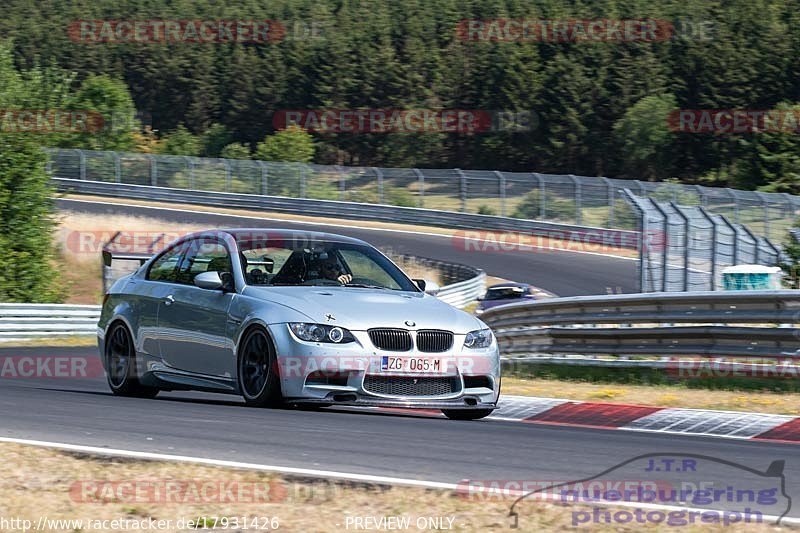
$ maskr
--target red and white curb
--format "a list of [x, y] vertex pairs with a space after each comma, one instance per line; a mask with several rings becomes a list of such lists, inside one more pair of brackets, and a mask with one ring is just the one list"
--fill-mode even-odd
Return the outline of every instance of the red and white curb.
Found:
[[[575, 401], [563, 399], [510, 396], [501, 396], [498, 408], [486, 419], [542, 424], [688, 435], [708, 436], [739, 439], [752, 439], [800, 444], [800, 417], [770, 414], [645, 406], [638, 405]], [[427, 410], [419, 414], [427, 416], [444, 416], [437, 412]], [[414, 410], [380, 409], [386, 411], [414, 414]]]

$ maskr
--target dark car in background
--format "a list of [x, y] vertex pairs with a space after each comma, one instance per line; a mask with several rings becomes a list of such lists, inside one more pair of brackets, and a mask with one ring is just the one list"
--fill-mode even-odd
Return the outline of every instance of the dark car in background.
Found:
[[480, 298], [475, 313], [479, 315], [488, 309], [498, 306], [518, 302], [524, 300], [531, 300], [535, 299], [534, 289], [530, 284], [510, 282], [489, 286], [484, 296]]

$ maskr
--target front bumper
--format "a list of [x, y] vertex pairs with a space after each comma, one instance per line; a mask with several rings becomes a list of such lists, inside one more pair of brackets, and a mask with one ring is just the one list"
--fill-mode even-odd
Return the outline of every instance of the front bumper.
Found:
[[[496, 343], [484, 350], [463, 350], [454, 348], [463, 346], [463, 335], [457, 336], [451, 350], [443, 353], [423, 353], [412, 351], [399, 354], [374, 349], [365, 333], [353, 332], [357, 342], [341, 345], [297, 341], [284, 323], [269, 327], [275, 341], [283, 396], [287, 402], [301, 404], [436, 409], [495, 409], [500, 389], [500, 358]], [[442, 359], [447, 371], [437, 374], [414, 374], [388, 373], [381, 371], [381, 360], [384, 355]]]

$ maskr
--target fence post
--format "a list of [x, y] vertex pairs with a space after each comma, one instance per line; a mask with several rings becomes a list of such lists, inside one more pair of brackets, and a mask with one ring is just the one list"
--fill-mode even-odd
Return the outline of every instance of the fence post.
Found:
[[79, 174], [82, 181], [86, 180], [87, 171], [86, 166], [86, 156], [84, 150], [78, 150], [79, 154], [79, 161], [80, 169]]
[[52, 178], [53, 164], [53, 158], [52, 156], [54, 151], [52, 150], [47, 150], [46, 152], [47, 154], [46, 173], [48, 177]]
[[466, 212], [467, 192], [467, 178], [465, 173], [461, 169], [457, 168], [455, 170], [458, 174], [460, 178], [460, 201], [461, 205], [460, 212]]
[[607, 228], [613, 228], [615, 223], [615, 193], [612, 182], [606, 177], [599, 177], [606, 184], [607, 190], [607, 198], [609, 211], [608, 215], [608, 219], [606, 225]]
[[648, 292], [646, 280], [647, 275], [646, 264], [649, 263], [649, 252], [645, 243], [645, 236], [648, 230], [647, 216], [645, 210], [641, 205], [639, 199], [627, 188], [623, 188], [622, 193], [623, 198], [638, 214], [638, 220], [639, 236], [637, 240], [637, 250], [639, 257], [639, 292]]
[[769, 206], [768, 198], [765, 193], [755, 191], [756, 196], [761, 200], [763, 208], [764, 237], [769, 238], [770, 236]]
[[540, 208], [539, 219], [544, 220], [546, 216], [546, 195], [545, 184], [543, 179], [539, 173], [532, 173], [533, 177], [537, 178], [537, 183], [539, 188], [540, 204]]
[[306, 199], [307, 189], [307, 175], [309, 168], [307, 164], [301, 164], [302, 166], [301, 171], [300, 196], [302, 199]]
[[755, 248], [754, 264], [760, 264], [759, 260], [760, 258], [760, 248], [758, 238], [753, 234], [751, 230], [744, 225], [738, 224], [737, 226], [753, 240], [755, 244], [754, 248]]
[[345, 201], [346, 191], [345, 176], [345, 172], [342, 166], [338, 165], [335, 167], [339, 175], [339, 197], [340, 201]]
[[506, 181], [505, 177], [503, 173], [499, 171], [494, 171], [495, 175], [498, 177], [498, 181], [500, 204], [500, 215], [504, 217], [506, 216]]
[[150, 162], [150, 180], [151, 186], [158, 186], [158, 166], [156, 157], [152, 154], [148, 154], [147, 156]]
[[694, 185], [693, 188], [694, 187], [696, 191], [698, 196], [698, 200], [700, 205], [705, 208], [707, 205], [707, 197], [704, 191], [702, 186], [698, 185]]
[[733, 235], [733, 241], [732, 245], [733, 249], [732, 258], [732, 264], [734, 265], [738, 264], [739, 255], [738, 234], [736, 227], [723, 215], [718, 215], [723, 223], [732, 231]]
[[195, 189], [194, 163], [191, 157], [185, 156], [184, 158], [186, 162], [187, 168], [189, 171], [189, 188], [193, 190]]
[[418, 179], [418, 207], [423, 208], [424, 206], [424, 188], [425, 186], [424, 175], [420, 169], [414, 168], [413, 171]]
[[261, 190], [261, 194], [265, 196], [268, 195], [269, 189], [269, 167], [267, 162], [263, 161], [258, 161], [259, 166], [261, 170], [261, 184], [260, 188]]
[[384, 179], [382, 171], [377, 167], [372, 168], [375, 173], [377, 178], [378, 198], [378, 204], [384, 204]]
[[680, 216], [684, 223], [685, 235], [684, 239], [683, 262], [683, 291], [686, 292], [689, 290], [689, 275], [691, 247], [691, 235], [689, 219], [682, 211], [675, 202], [671, 202], [670, 204], [674, 211]]
[[724, 189], [733, 200], [734, 210], [734, 224], [740, 224], [740, 208], [738, 198], [735, 194], [733, 190], [729, 188]]
[[663, 232], [662, 271], [662, 292], [668, 292], [667, 287], [667, 281], [669, 269], [669, 248], [670, 244], [669, 229], [669, 216], [663, 208], [659, 204], [659, 203], [651, 199], [651, 203], [663, 218], [663, 223], [662, 228]]
[[[717, 283], [716, 283], [718, 267], [717, 260], [717, 250], [719, 234], [718, 231], [718, 225], [702, 206], [697, 207], [699, 213], [710, 223], [712, 228], [711, 257], [711, 276], [710, 291], [717, 291]], [[735, 232], [734, 234], [734, 242], [735, 240]]]
[[225, 159], [222, 159], [224, 165], [226, 170], [226, 192], [232, 192], [232, 173], [229, 160]]
[[580, 180], [574, 175], [570, 174], [569, 177], [573, 181], [574, 187], [574, 200], [576, 212], [575, 221], [576, 221], [576, 225], [580, 225], [582, 222], [582, 189]]
[[114, 160], [115, 178], [116, 183], [121, 183], [121, 158], [118, 152], [113, 152], [114, 156]]

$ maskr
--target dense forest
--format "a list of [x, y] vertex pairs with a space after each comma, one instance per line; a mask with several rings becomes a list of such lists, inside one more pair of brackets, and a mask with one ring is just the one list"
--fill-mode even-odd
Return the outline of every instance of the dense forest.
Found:
[[[449, 109], [530, 112], [533, 118], [528, 129], [471, 133], [312, 133], [315, 163], [519, 170], [658, 180], [668, 179], [785, 192], [800, 192], [800, 146], [796, 132], [727, 134], [676, 132], [668, 128], [668, 116], [677, 109], [794, 109], [800, 102], [800, 2], [794, 0], [574, 0], [275, 0], [267, 1], [162, 0], [4, 0], [0, 33], [17, 72], [61, 73], [74, 97], [107, 111], [136, 107], [138, 122], [160, 151], [250, 157], [276, 129], [275, 115], [289, 110], [350, 109]], [[219, 43], [175, 42], [170, 43], [88, 42], [74, 36], [75, 24], [87, 20], [154, 20], [279, 20], [283, 35], [267, 42]], [[658, 39], [596, 42], [544, 39], [467, 39], [463, 35], [464, 20], [551, 19], [656, 19], [669, 22], [670, 32]], [[80, 146], [115, 149], [150, 149], [138, 133], [130, 137], [110, 136]], [[54, 143], [74, 146], [76, 139], [61, 138]]]

